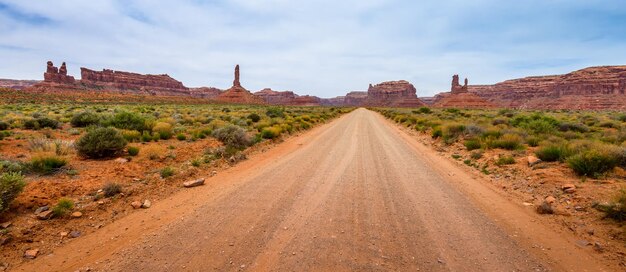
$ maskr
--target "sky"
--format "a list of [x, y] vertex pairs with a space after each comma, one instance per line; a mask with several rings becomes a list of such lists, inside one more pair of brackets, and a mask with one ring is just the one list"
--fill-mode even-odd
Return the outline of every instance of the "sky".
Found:
[[508, 79], [534, 75], [561, 74], [591, 66], [626, 64], [626, 5], [620, 0], [493, 0], [452, 1], [382, 0], [243, 0], [221, 1], [182, 0], [174, 1], [148, 0], [104, 0], [92, 1], [70, 0], [41, 1], [33, 0], [0, 0], [0, 78], [25, 79], [42, 79], [47, 60], [51, 60], [58, 66], [63, 61], [67, 62], [69, 74], [80, 77], [80, 66], [99, 71], [104, 68], [150, 74], [168, 74], [189, 87], [210, 86], [226, 89], [232, 85], [234, 65], [241, 64], [241, 85], [254, 92], [267, 87], [323, 97], [333, 97], [357, 90], [367, 90], [368, 84], [403, 79], [415, 84], [419, 96], [429, 96], [449, 90], [452, 74], [469, 78], [470, 84], [492, 84]]

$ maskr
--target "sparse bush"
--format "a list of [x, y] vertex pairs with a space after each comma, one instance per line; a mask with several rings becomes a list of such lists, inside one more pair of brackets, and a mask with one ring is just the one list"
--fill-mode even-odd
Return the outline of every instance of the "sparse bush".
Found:
[[5, 122], [1, 121], [0, 122], [0, 130], [5, 130], [9, 129], [9, 124]]
[[18, 172], [8, 172], [0, 174], [0, 213], [8, 209], [11, 203], [22, 191], [26, 184], [24, 180], [24, 176]]
[[88, 132], [76, 142], [76, 148], [80, 156], [90, 158], [104, 158], [116, 156], [118, 154], [124, 149], [127, 143], [119, 131], [113, 128], [97, 128]]
[[621, 189], [615, 197], [613, 201], [607, 204], [595, 204], [595, 208], [605, 213], [605, 217], [613, 219], [617, 221], [621, 222], [626, 220], [626, 189]]
[[74, 141], [55, 140], [51, 140], [46, 138], [35, 138], [33, 139], [29, 139], [28, 144], [29, 142], [29, 150], [33, 152], [53, 152], [57, 155], [67, 155], [72, 153], [74, 149]]
[[257, 114], [256, 113], [252, 113], [248, 115], [247, 118], [251, 120], [251, 121], [255, 123], [259, 121], [260, 121], [261, 117]]
[[140, 149], [137, 147], [131, 146], [130, 145], [127, 149], [128, 154], [131, 156], [137, 156], [139, 153]]
[[491, 143], [491, 147], [494, 148], [499, 148], [509, 150], [513, 150], [520, 149], [522, 146], [522, 139], [519, 135], [515, 134], [505, 134], [500, 137], [501, 138], [495, 140]]
[[152, 129], [153, 132], [158, 133], [160, 139], [166, 140], [171, 138], [173, 135], [172, 129], [172, 125], [168, 123], [164, 122], [157, 122]]
[[103, 193], [105, 197], [112, 197], [122, 192], [122, 187], [120, 184], [116, 183], [108, 183], [104, 185], [103, 189]]
[[72, 118], [70, 122], [70, 124], [74, 127], [86, 127], [99, 124], [101, 119], [99, 115], [95, 113], [89, 112], [80, 112], [82, 113], [75, 114]]
[[482, 158], [483, 154], [484, 153], [480, 150], [476, 150], [476, 151], [471, 152], [470, 157], [473, 159], [477, 160], [481, 158]]
[[469, 139], [465, 141], [464, 144], [467, 150], [470, 151], [481, 148], [481, 144], [479, 140], [475, 139]]
[[264, 128], [261, 132], [261, 137], [265, 139], [274, 139], [280, 136], [281, 132], [281, 129], [275, 126], [271, 127], [268, 127]]
[[430, 108], [426, 107], [421, 107], [417, 109], [417, 112], [423, 114], [428, 114], [432, 113], [432, 110]]
[[283, 118], [285, 117], [283, 109], [278, 107], [271, 107], [266, 111], [266, 115], [271, 118], [275, 118], [279, 117]]
[[563, 132], [571, 131], [584, 133], [589, 131], [589, 128], [586, 126], [582, 124], [574, 123], [562, 123], [560, 124], [559, 125], [559, 130]]
[[543, 161], [551, 162], [554, 161], [564, 161], [569, 154], [567, 147], [564, 145], [551, 144], [549, 145], [543, 146], [535, 151], [536, 156]]
[[69, 212], [74, 208], [74, 203], [71, 199], [65, 198], [60, 198], [57, 203], [52, 209], [53, 215], [56, 217], [61, 217], [65, 215]]
[[38, 173], [46, 175], [51, 174], [57, 171], [67, 164], [67, 160], [64, 159], [57, 156], [36, 156], [31, 159], [30, 167], [32, 171]]
[[434, 128], [431, 135], [433, 139], [436, 139], [442, 137], [443, 133], [442, 129], [438, 127], [436, 128]]
[[148, 130], [145, 118], [137, 114], [123, 111], [116, 114], [112, 117], [104, 121], [105, 126], [112, 126], [119, 129], [134, 130], [141, 131]]
[[140, 140], [141, 140], [142, 135], [141, 132], [140, 132], [136, 130], [122, 130], [120, 131], [124, 139], [128, 142], [136, 142]]
[[514, 164], [515, 163], [515, 159], [511, 156], [502, 156], [500, 157], [499, 157], [495, 164], [499, 166], [506, 165]]
[[611, 170], [619, 164], [619, 156], [610, 150], [604, 148], [602, 149], [592, 149], [572, 156], [567, 159], [568, 166], [573, 169], [575, 173], [581, 176], [587, 176], [596, 178], [605, 173]]
[[458, 137], [464, 134], [466, 127], [465, 125], [461, 124], [447, 124], [449, 125], [444, 125], [442, 129], [443, 134], [442, 136], [445, 142], [448, 143], [455, 141]]
[[59, 121], [45, 117], [44, 118], [32, 119], [31, 119], [24, 121], [23, 127], [26, 129], [32, 130], [36, 130], [44, 128], [50, 128], [55, 129], [59, 127]]
[[541, 140], [539, 137], [534, 136], [530, 136], [526, 138], [526, 142], [529, 146], [534, 147], [538, 146]]
[[187, 138], [185, 134], [179, 133], [181, 134], [179, 134], [176, 136], [177, 140], [181, 141], [185, 141]]
[[162, 169], [161, 168], [160, 174], [162, 178], [167, 178], [173, 176], [175, 172], [174, 169], [168, 166]]
[[167, 152], [165, 148], [164, 147], [156, 146], [148, 146], [150, 147], [145, 147], [142, 152], [145, 156], [151, 160], [155, 160], [160, 158]]
[[250, 140], [244, 129], [238, 126], [232, 125], [227, 126], [213, 131], [212, 136], [228, 146], [231, 146], [237, 148], [244, 148], [250, 144]]

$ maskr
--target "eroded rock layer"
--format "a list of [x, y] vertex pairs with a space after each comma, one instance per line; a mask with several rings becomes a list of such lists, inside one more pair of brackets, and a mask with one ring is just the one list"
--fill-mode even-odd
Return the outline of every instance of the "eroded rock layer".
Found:
[[404, 80], [394, 81], [385, 82], [375, 85], [370, 85], [368, 89], [367, 96], [366, 105], [371, 106], [381, 106], [416, 107], [425, 105], [422, 101], [417, 98], [416, 89], [412, 84]]
[[182, 82], [176, 80], [166, 74], [158, 75], [142, 74], [105, 69], [101, 71], [96, 71], [81, 67], [81, 81], [84, 85], [105, 88], [109, 88], [125, 90], [130, 90], [145, 91], [155, 95], [190, 95], [189, 89], [182, 84]]
[[464, 86], [459, 84], [459, 76], [454, 74], [451, 86], [451, 91], [447, 93], [441, 93], [436, 96], [432, 105], [435, 107], [450, 108], [493, 108], [497, 106], [474, 93], [468, 92], [468, 80], [466, 77]]
[[509, 80], [493, 85], [472, 85], [468, 87], [469, 92], [474, 93], [499, 107], [504, 107], [538, 109], [626, 109], [626, 66], [603, 66], [586, 68], [563, 75], [531, 77]]
[[216, 97], [216, 100], [222, 102], [226, 103], [243, 104], [266, 104], [264, 100], [259, 97], [254, 95], [250, 92], [241, 86], [240, 81], [240, 75], [239, 64], [235, 68], [235, 78], [232, 87], [221, 93]]

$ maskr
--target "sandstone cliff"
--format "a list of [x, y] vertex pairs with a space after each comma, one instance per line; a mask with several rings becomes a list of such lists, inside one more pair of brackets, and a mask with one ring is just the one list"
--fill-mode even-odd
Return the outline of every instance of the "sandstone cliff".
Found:
[[216, 100], [222, 102], [226, 103], [243, 104], [266, 104], [264, 100], [259, 97], [254, 95], [250, 92], [241, 86], [240, 81], [240, 73], [239, 64], [235, 68], [235, 78], [232, 87], [221, 93], [216, 97]]
[[142, 74], [105, 69], [101, 71], [94, 71], [81, 66], [81, 83], [86, 86], [106, 89], [140, 91], [147, 92], [153, 95], [190, 95], [189, 89], [182, 84], [182, 82], [176, 80], [165, 74], [160, 75]]
[[410, 83], [407, 81], [401, 80], [399, 81], [391, 81], [369, 86], [367, 93], [366, 105], [372, 106], [409, 107], [417, 107], [425, 105], [422, 101], [417, 98], [416, 93], [416, 88]]
[[454, 74], [451, 86], [451, 92], [445, 93], [441, 93], [436, 96], [432, 104], [434, 107], [449, 108], [475, 108], [479, 109], [486, 108], [493, 108], [497, 106], [494, 103], [490, 102], [474, 93], [468, 92], [468, 78], [465, 79], [465, 83], [462, 87], [459, 83], [459, 76]]

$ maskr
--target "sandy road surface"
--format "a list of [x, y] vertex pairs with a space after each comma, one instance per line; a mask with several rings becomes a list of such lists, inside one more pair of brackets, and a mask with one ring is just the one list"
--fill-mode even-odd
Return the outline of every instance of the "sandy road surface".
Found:
[[[344, 117], [284, 144], [208, 180], [208, 185], [186, 191], [155, 204], [151, 209], [134, 213], [104, 228], [17, 269], [27, 271], [61, 270], [66, 271], [87, 267], [100, 271], [328, 271], [497, 271], [600, 270], [589, 257], [580, 252], [559, 252], [572, 249], [567, 240], [553, 237], [545, 233], [522, 235], [551, 245], [566, 244], [566, 248], [552, 248], [553, 255], [536, 253], [507, 228], [495, 222], [457, 183], [457, 170], [424, 156], [437, 156], [419, 152], [409, 138], [375, 113], [364, 109], [359, 109]], [[535, 232], [550, 231], [533, 222], [532, 217], [510, 204], [501, 204], [514, 210], [515, 218], [526, 221]], [[504, 203], [504, 199], [487, 189], [477, 193]]]

